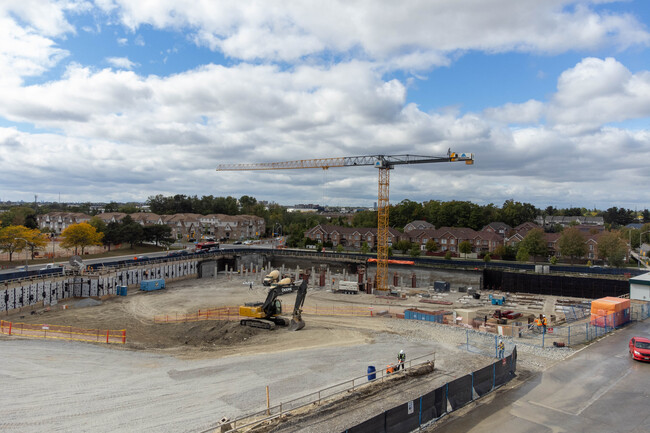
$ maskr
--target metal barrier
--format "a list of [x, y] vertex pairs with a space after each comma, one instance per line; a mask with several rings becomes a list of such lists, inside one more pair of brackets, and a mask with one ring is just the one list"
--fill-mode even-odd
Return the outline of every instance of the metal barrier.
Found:
[[41, 324], [15, 323], [2, 320], [0, 323], [0, 333], [11, 336], [19, 336], [32, 338], [72, 340], [77, 341], [91, 342], [111, 344], [126, 344], [126, 330], [90, 329], [77, 328], [68, 326]]
[[512, 379], [515, 375], [517, 354], [515, 347], [509, 356], [483, 368], [456, 379], [415, 399], [394, 407], [353, 427], [346, 429], [344, 433], [407, 433], [430, 426], [442, 417], [495, 390]]
[[[229, 430], [221, 430], [229, 433], [241, 431], [243, 429], [249, 429], [262, 423], [272, 420], [290, 412], [314, 404], [319, 405], [329, 399], [337, 397], [341, 394], [360, 389], [368, 386], [373, 383], [382, 382], [391, 378], [406, 374], [409, 370], [435, 362], [435, 352], [411, 359], [405, 362], [406, 366], [405, 368], [394, 373], [388, 374], [385, 369], [377, 370], [373, 373], [380, 376], [374, 379], [369, 380], [370, 373], [327, 387], [292, 400], [286, 401], [274, 406], [270, 406], [265, 409], [227, 421], [231, 426]], [[212, 432], [222, 424], [220, 423], [201, 432], [202, 433]]]

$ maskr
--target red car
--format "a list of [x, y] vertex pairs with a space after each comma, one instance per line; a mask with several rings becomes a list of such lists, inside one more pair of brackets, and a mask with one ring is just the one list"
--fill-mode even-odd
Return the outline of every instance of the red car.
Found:
[[634, 360], [646, 361], [650, 362], [650, 339], [642, 337], [633, 337], [629, 343], [629, 351], [632, 356]]

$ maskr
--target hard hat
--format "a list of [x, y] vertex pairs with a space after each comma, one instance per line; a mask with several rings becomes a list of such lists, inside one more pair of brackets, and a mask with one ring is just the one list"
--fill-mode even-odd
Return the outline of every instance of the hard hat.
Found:
[[404, 352], [404, 350], [400, 350], [400, 354], [403, 354]]

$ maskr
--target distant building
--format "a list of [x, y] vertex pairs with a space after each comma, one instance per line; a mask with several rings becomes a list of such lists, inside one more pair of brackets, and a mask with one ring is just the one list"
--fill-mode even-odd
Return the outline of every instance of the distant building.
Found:
[[535, 222], [546, 230], [558, 225], [564, 227], [568, 227], [572, 225], [599, 226], [604, 226], [604, 220], [602, 216], [547, 216], [539, 215], [535, 220]]

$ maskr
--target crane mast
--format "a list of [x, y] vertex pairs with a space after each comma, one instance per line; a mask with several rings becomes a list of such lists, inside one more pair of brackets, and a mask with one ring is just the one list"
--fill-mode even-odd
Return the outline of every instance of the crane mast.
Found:
[[266, 170], [304, 169], [313, 168], [328, 169], [334, 167], [367, 166], [373, 166], [379, 169], [378, 184], [378, 216], [377, 239], [377, 272], [376, 276], [377, 290], [387, 291], [389, 287], [388, 282], [388, 250], [389, 220], [389, 189], [390, 171], [396, 165], [416, 164], [463, 161], [469, 165], [473, 164], [475, 156], [471, 153], [457, 153], [449, 151], [445, 157], [438, 157], [406, 154], [400, 155], [375, 155], [344, 157], [309, 159], [280, 162], [254, 163], [248, 164], [219, 164], [216, 171]]

